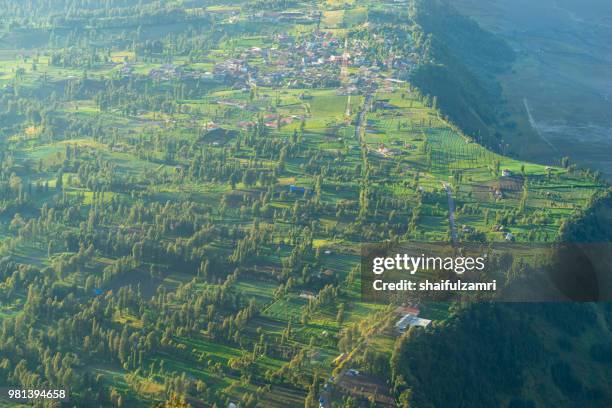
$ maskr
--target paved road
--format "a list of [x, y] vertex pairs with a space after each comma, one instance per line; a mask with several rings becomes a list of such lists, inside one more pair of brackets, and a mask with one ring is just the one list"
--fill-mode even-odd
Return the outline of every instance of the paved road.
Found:
[[449, 221], [451, 229], [451, 238], [454, 245], [458, 244], [458, 235], [456, 223], [455, 218], [455, 205], [454, 200], [452, 196], [452, 189], [448, 183], [443, 183], [444, 188], [447, 194], [449, 207]]

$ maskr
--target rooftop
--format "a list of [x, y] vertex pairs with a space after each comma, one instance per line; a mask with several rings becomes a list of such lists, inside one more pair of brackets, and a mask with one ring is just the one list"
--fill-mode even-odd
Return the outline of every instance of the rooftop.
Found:
[[399, 331], [403, 332], [406, 328], [414, 326], [423, 327], [427, 327], [431, 322], [431, 320], [421, 318], [413, 314], [409, 313], [401, 318], [395, 325], [395, 326]]

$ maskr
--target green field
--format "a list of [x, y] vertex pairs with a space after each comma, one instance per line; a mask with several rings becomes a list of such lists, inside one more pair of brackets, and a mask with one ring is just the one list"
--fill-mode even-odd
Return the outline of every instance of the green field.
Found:
[[[46, 4], [28, 19], [19, 5], [4, 12], [11, 23], [0, 25], [0, 249], [0, 383], [7, 387], [69, 387], [75, 406], [227, 406], [233, 402], [242, 407], [315, 406], [324, 383], [355, 367], [384, 382], [397, 333], [394, 328], [396, 304], [374, 304], [361, 299], [360, 254], [365, 243], [425, 241], [452, 242], [447, 187], [455, 204], [458, 233], [455, 244], [478, 242], [552, 243], [607, 185], [593, 174], [570, 165], [548, 166], [520, 161], [485, 148], [442, 115], [435, 102], [406, 80], [418, 50], [407, 23], [380, 23], [380, 3], [367, 1], [275, 2], [272, 12], [256, 1], [171, 2], [162, 7], [155, 2], [126, 0], [116, 7], [91, 4], [89, 10], [73, 11], [69, 3]], [[413, 300], [424, 317], [443, 325], [454, 304]], [[402, 4], [388, 4], [389, 10], [403, 13]]]

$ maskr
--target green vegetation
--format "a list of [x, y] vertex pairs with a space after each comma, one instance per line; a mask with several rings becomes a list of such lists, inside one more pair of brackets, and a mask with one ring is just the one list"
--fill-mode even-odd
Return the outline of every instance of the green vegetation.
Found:
[[464, 404], [476, 407], [505, 406], [514, 407], [530, 407], [551, 405], [604, 407], [609, 405], [610, 391], [606, 378], [611, 375], [609, 363], [597, 356], [603, 345], [608, 344], [612, 335], [609, 324], [610, 307], [601, 308], [588, 304], [530, 304], [475, 304], [451, 317], [445, 324], [427, 332], [413, 329], [397, 341], [392, 360], [394, 384], [398, 392], [401, 406], [439, 406], [458, 407]]
[[440, 109], [467, 133], [473, 136], [480, 142], [498, 151], [503, 151], [504, 147], [500, 132], [500, 113], [503, 109], [500, 87], [496, 80], [495, 75], [508, 69], [514, 58], [514, 54], [507, 44], [490, 33], [481, 29], [476, 23], [459, 13], [443, 1], [418, 1], [412, 11], [411, 16], [416, 24], [415, 32], [416, 44], [423, 56], [412, 76], [413, 83], [425, 94], [435, 96], [439, 102]]
[[[406, 392], [388, 362], [397, 336], [395, 306], [361, 302], [359, 268], [362, 243], [410, 240], [445, 242], [556, 242], [606, 186], [597, 176], [566, 161], [557, 167], [517, 161], [483, 147], [452, 109], [466, 103], [482, 120], [488, 100], [474, 94], [454, 99], [423, 86], [438, 65], [425, 63], [431, 55], [413, 11], [423, 5], [361, 1], [179, 1], [31, 2], [4, 0], [0, 25], [0, 315], [0, 384], [12, 387], [67, 390], [75, 406], [227, 406], [231, 401], [243, 407], [315, 406], [334, 375], [341, 389], [348, 367], [363, 370], [361, 387], [377, 391], [358, 393], [348, 388], [332, 398], [333, 404], [389, 403]], [[424, 304], [422, 315], [442, 322], [450, 315], [448, 304]], [[448, 196], [455, 202], [458, 237], [452, 237]], [[467, 73], [451, 93], [465, 95]], [[572, 377], [559, 365], [559, 382]], [[395, 387], [385, 390], [392, 373]]]

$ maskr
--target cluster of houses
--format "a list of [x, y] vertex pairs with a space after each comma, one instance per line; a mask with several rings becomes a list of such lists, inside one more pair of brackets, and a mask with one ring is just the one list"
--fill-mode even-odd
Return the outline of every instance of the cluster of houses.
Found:
[[216, 77], [223, 78], [233, 78], [242, 80], [246, 81], [248, 76], [249, 70], [248, 62], [246, 58], [229, 58], [215, 64], [213, 71], [213, 73]]
[[[286, 86], [295, 88], [306, 87], [330, 87], [335, 86], [341, 88], [345, 94], [354, 93], [362, 86], [378, 79], [383, 85], [391, 88], [403, 81], [383, 77], [381, 71], [389, 61], [374, 61], [367, 51], [368, 43], [362, 40], [343, 41], [330, 32], [316, 30], [308, 34], [295, 38], [280, 34], [272, 38], [276, 44], [268, 46], [254, 46], [242, 51], [238, 57], [227, 59], [216, 64], [213, 73], [217, 78], [260, 86]], [[414, 65], [411, 58], [394, 54], [390, 59], [392, 67], [409, 70]], [[343, 77], [340, 69], [344, 66], [359, 67], [357, 72]], [[258, 67], [256, 63], [251, 67], [247, 61], [258, 59], [265, 61], [265, 69]]]
[[[155, 81], [166, 81], [176, 79], [183, 79], [187, 78], [213, 80], [223, 80], [222, 76], [213, 73], [187, 69], [187, 66], [183, 65], [179, 65], [168, 63], [166, 63], [151, 69], [148, 74], [149, 78]], [[135, 64], [128, 62], [123, 62], [119, 63], [111, 63], [116, 66], [118, 71], [121, 76], [132, 76], [135, 71]]]
[[507, 231], [505, 227], [502, 225], [495, 225], [491, 228], [493, 232], [501, 232], [504, 238], [507, 242], [511, 242], [515, 241], [515, 237], [511, 232]]
[[[412, 56], [392, 53], [384, 60], [379, 60], [369, 50], [370, 42], [359, 39], [342, 39], [329, 31], [313, 30], [312, 32], [295, 37], [284, 34], [277, 34], [271, 37], [271, 43], [242, 49], [239, 54], [217, 61], [211, 71], [190, 70], [187, 65], [164, 64], [150, 70], [149, 77], [158, 81], [187, 78], [214, 80], [232, 84], [234, 89], [248, 89], [254, 86], [267, 87], [287, 87], [298, 88], [337, 87], [342, 94], [358, 93], [363, 87], [376, 81], [384, 88], [391, 89], [403, 81], [387, 77], [382, 72], [388, 68], [410, 71], [415, 65]], [[314, 19], [318, 16], [299, 11], [262, 11], [248, 17], [260, 21], [296, 21], [306, 19]], [[135, 67], [126, 61], [118, 64], [122, 75], [128, 76], [133, 74]], [[379, 41], [391, 41], [380, 36]], [[360, 69], [348, 71], [348, 66]]]
[[399, 149], [389, 148], [385, 147], [385, 145], [381, 143], [377, 151], [380, 155], [387, 157], [391, 156], [395, 156], [401, 154], [401, 152]]
[[[379, 154], [385, 157], [388, 157], [400, 155], [403, 151], [398, 148], [390, 148], [386, 147], [384, 143], [380, 143], [376, 151]], [[416, 148], [415, 146], [409, 143], [404, 143], [400, 141], [395, 141], [392, 143], [396, 146], [400, 146], [408, 150], [412, 150]]]

